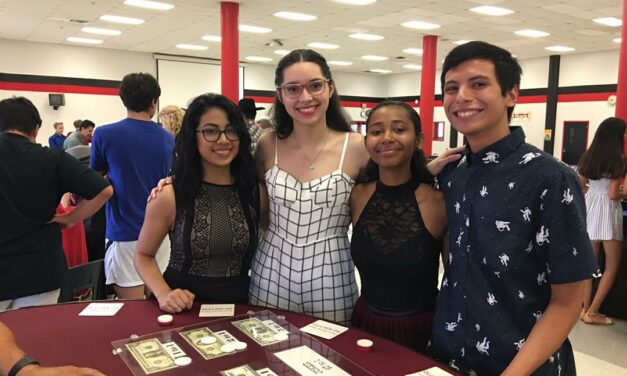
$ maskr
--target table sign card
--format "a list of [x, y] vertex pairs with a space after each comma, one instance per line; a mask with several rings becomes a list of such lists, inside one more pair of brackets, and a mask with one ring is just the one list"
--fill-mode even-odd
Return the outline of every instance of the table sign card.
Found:
[[351, 375], [310, 348], [305, 345], [275, 353], [273, 354], [299, 374], [303, 376], [323, 376], [327, 375], [338, 376], [349, 376]]
[[326, 339], [331, 339], [343, 333], [348, 330], [348, 328], [321, 320], [318, 320], [300, 329], [301, 331]]
[[199, 317], [219, 317], [234, 316], [234, 304], [202, 304], [199, 313]]
[[79, 313], [79, 316], [115, 316], [125, 303], [91, 303]]
[[453, 376], [451, 373], [447, 372], [442, 369], [438, 367], [433, 367], [419, 372], [418, 372], [406, 375], [407, 376]]

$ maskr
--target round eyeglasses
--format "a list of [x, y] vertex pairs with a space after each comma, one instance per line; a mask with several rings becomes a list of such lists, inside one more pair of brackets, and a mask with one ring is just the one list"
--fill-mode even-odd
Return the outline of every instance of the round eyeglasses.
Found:
[[196, 131], [196, 133], [202, 133], [204, 139], [208, 142], [217, 142], [223, 133], [228, 141], [239, 141], [241, 135], [239, 131], [235, 127], [229, 126], [222, 130], [215, 126], [212, 126]]
[[325, 86], [330, 80], [326, 79], [315, 79], [304, 84], [296, 83], [289, 83], [276, 87], [282, 91], [283, 95], [290, 99], [295, 99], [301, 96], [303, 89], [306, 89], [310, 94], [314, 96], [322, 94], [324, 90]]

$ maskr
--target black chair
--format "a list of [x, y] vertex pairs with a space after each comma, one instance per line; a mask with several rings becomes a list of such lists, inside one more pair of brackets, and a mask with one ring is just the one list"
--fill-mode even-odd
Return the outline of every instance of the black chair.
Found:
[[77, 266], [69, 268], [66, 272], [66, 279], [60, 293], [59, 302], [68, 302], [88, 300], [101, 300], [106, 299], [106, 294], [104, 274], [104, 260], [101, 259]]

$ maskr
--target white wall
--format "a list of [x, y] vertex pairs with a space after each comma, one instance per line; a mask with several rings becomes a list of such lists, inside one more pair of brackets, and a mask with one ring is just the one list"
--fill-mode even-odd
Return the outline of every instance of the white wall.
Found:
[[593, 53], [577, 54], [569, 54], [561, 57], [560, 68], [560, 75], [559, 86], [565, 86], [594, 85], [609, 84], [617, 84], [619, 54], [619, 50], [612, 50]]

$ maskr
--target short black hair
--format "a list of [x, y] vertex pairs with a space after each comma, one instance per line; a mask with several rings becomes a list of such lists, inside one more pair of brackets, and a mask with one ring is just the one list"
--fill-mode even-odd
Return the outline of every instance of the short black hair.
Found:
[[[493, 63], [496, 77], [501, 89], [503, 97], [516, 86], [520, 85], [522, 70], [516, 58], [514, 58], [510, 52], [500, 47], [481, 41], [472, 41], [456, 47], [448, 53], [443, 64], [441, 76], [441, 87], [444, 92], [445, 77], [447, 72], [452, 69], [469, 60], [485, 60]], [[510, 121], [514, 108], [513, 106], [508, 109], [508, 118]]]
[[153, 101], [157, 101], [161, 94], [161, 90], [158, 82], [153, 76], [147, 73], [133, 73], [125, 75], [120, 86], [119, 95], [127, 109], [136, 112], [143, 112], [148, 110]]
[[12, 97], [0, 101], [0, 131], [15, 130], [23, 133], [28, 134], [41, 127], [42, 121], [39, 113], [37, 109], [30, 100], [24, 97]]
[[96, 124], [89, 120], [83, 120], [81, 123], [80, 128], [79, 126], [78, 130], [81, 130], [89, 128], [94, 128]]

